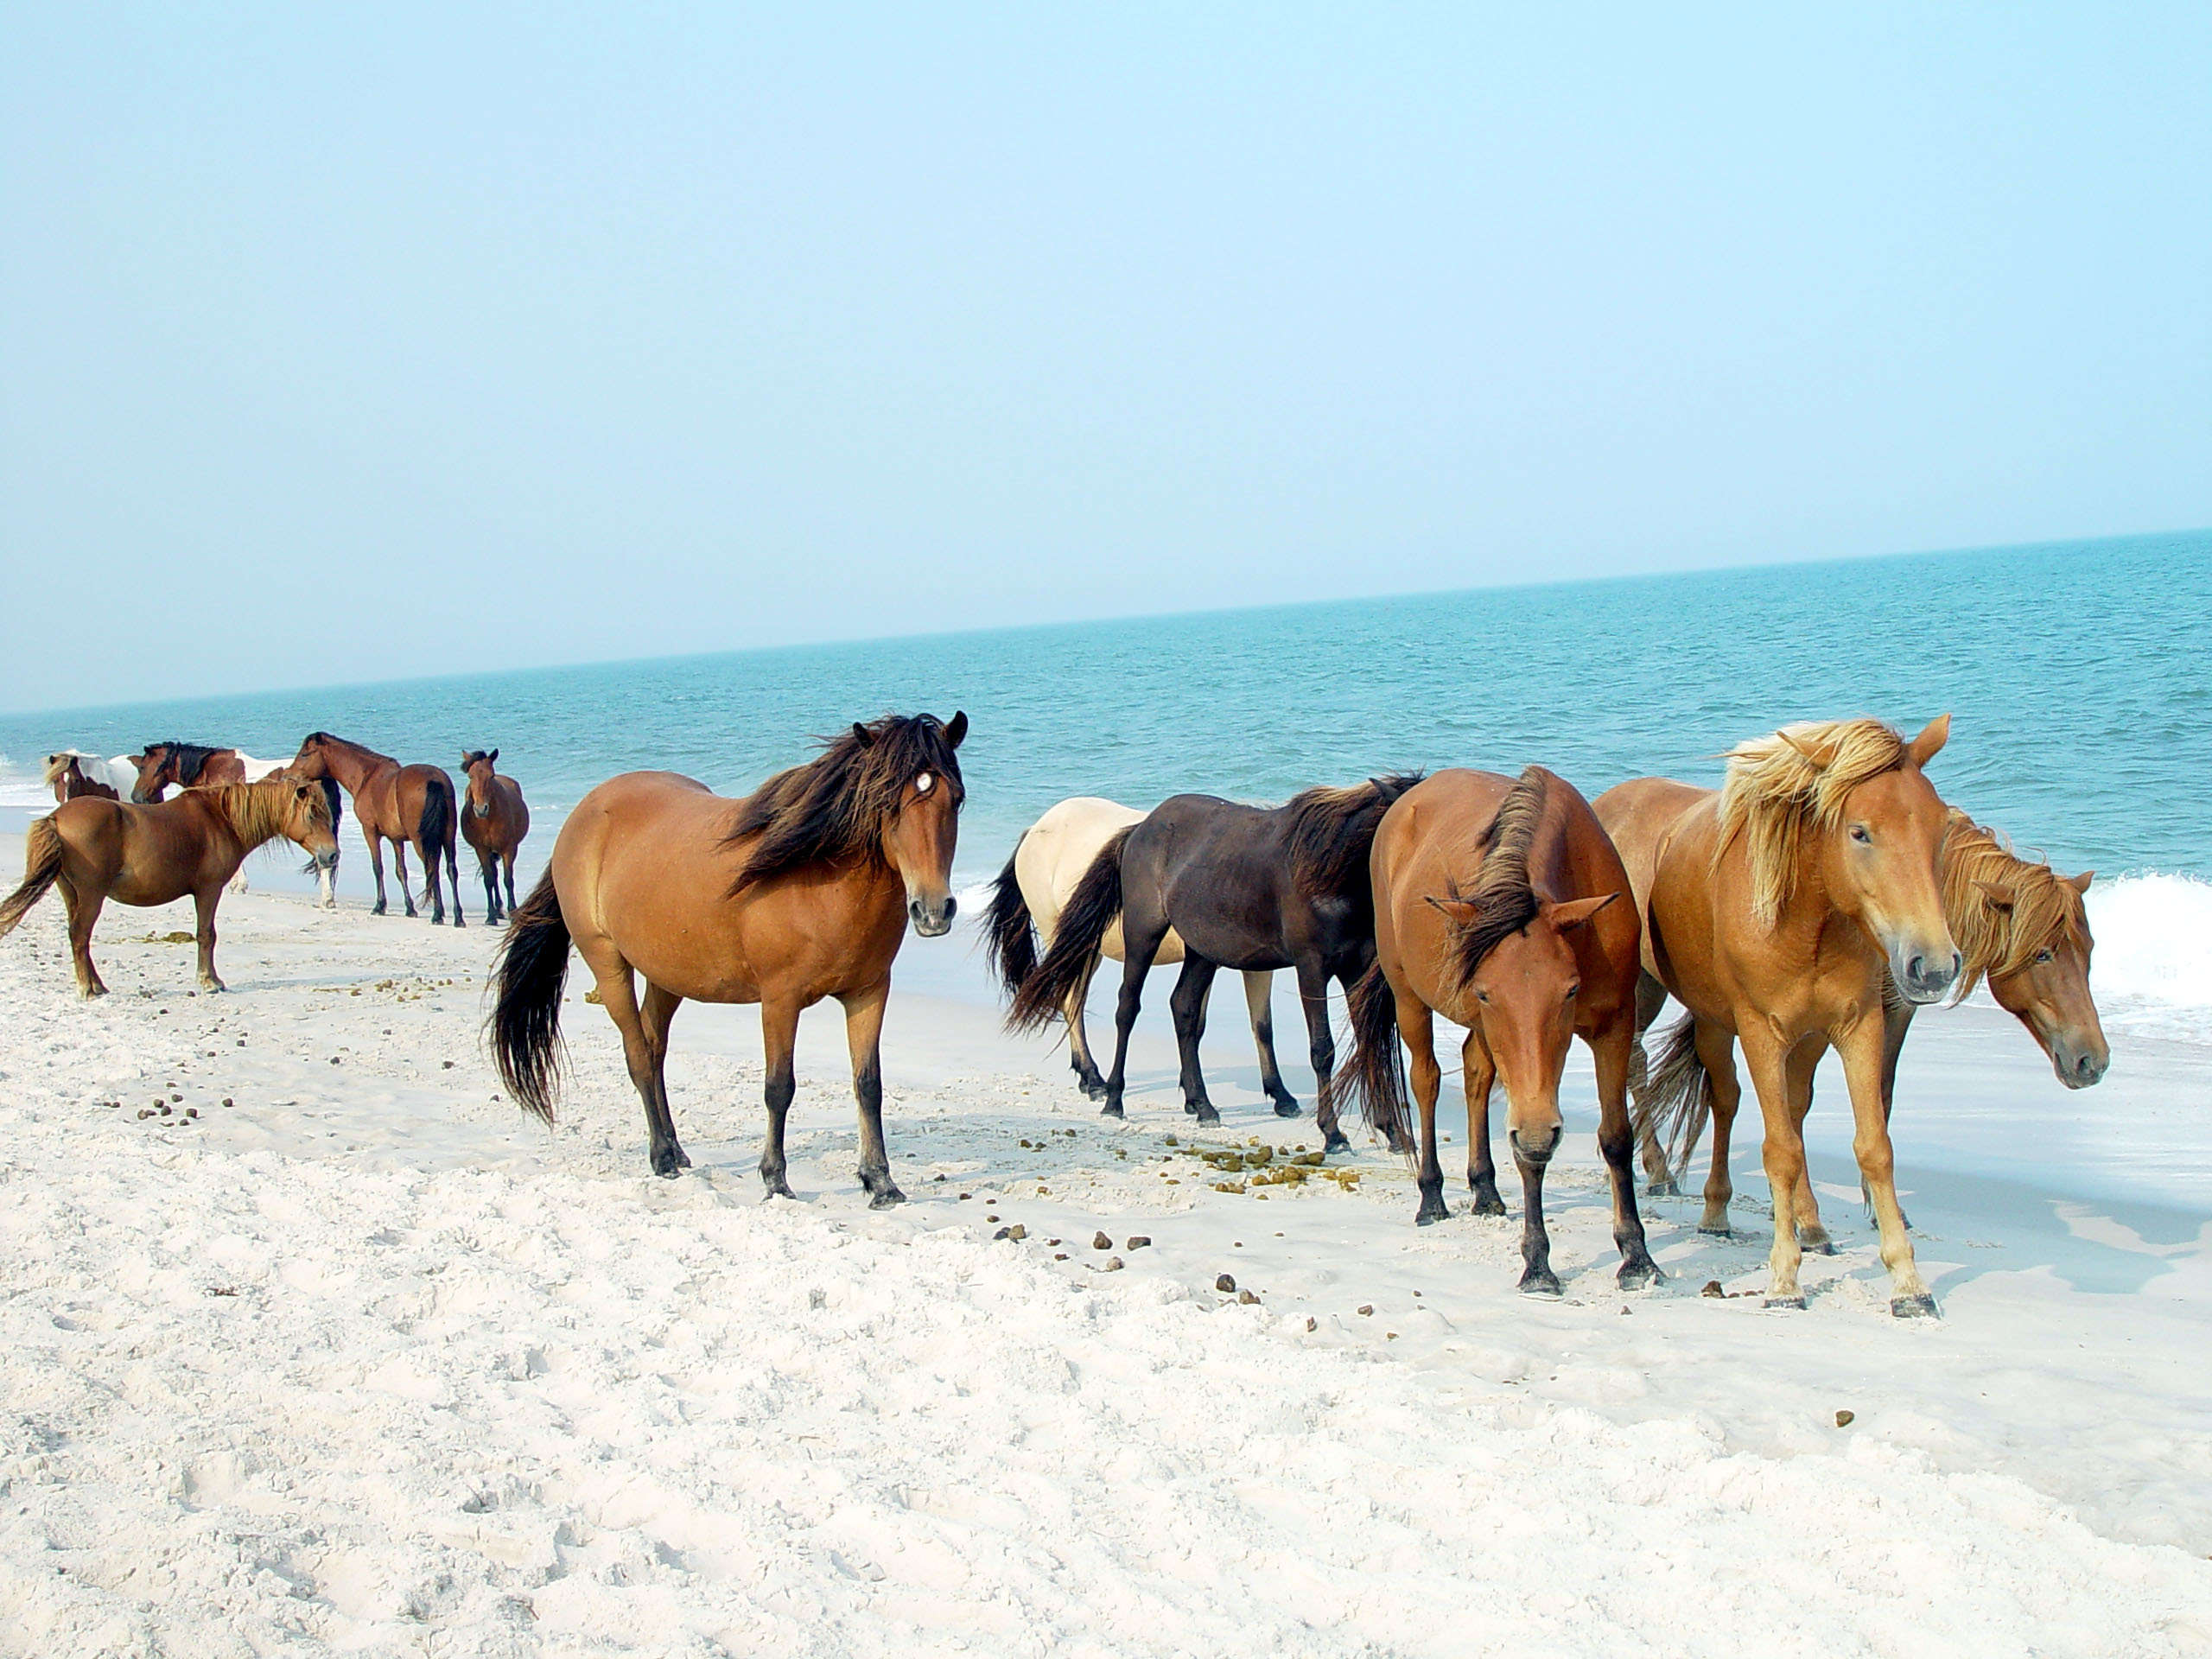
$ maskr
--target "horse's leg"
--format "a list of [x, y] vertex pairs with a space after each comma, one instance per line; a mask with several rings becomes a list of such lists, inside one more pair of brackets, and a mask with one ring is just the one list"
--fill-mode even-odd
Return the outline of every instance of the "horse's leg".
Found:
[[684, 999], [647, 980], [639, 1014], [651, 1063], [652, 1094], [647, 1103], [649, 1129], [656, 1147], [664, 1146], [671, 1153], [677, 1168], [690, 1168], [692, 1164], [677, 1141], [665, 1080], [665, 1065], [672, 1018]]
[[1122, 1119], [1125, 1115], [1123, 1102], [1128, 1039], [1140, 1008], [1144, 982], [1168, 928], [1165, 918], [1148, 918], [1149, 925], [1141, 933], [1131, 925], [1132, 918], [1125, 908], [1123, 978], [1116, 1005], [1115, 1060], [1106, 1084], [1106, 1094], [1101, 1114]]
[[606, 963], [586, 957], [593, 969], [601, 1004], [621, 1035], [627, 1071], [643, 1105], [649, 1137], [649, 1165], [655, 1175], [673, 1179], [683, 1167], [671, 1135], [664, 1134], [653, 1051], [635, 996], [634, 973], [630, 963], [610, 950]]
[[1092, 1100], [1103, 1097], [1106, 1084], [1097, 1070], [1088, 1043], [1085, 1014], [1088, 992], [1100, 959], [1094, 956], [1069, 995], [1063, 1010], [1070, 1037], [1072, 1069], [1077, 1072], [1081, 1091]]
[[1416, 998], [1401, 995], [1395, 999], [1396, 1032], [1409, 1053], [1409, 1078], [1418, 1115], [1419, 1141], [1417, 1225], [1428, 1225], [1448, 1217], [1449, 1211], [1442, 1195], [1443, 1180], [1437, 1149], [1435, 1116], [1442, 1075], [1434, 1052], [1433, 1010]]
[[408, 843], [404, 836], [392, 836], [391, 840], [396, 879], [402, 893], [405, 915], [410, 918], [416, 918], [418, 912], [412, 893], [406, 857]]
[[487, 925], [497, 925], [500, 920], [500, 899], [498, 880], [498, 860], [496, 855], [479, 849], [480, 872], [486, 893]]
[[[1810, 1182], [1808, 1162], [1802, 1166], [1800, 1183], [1792, 1203], [1801, 1249], [1816, 1254], [1833, 1256], [1837, 1250], [1821, 1217], [1817, 1198]], [[1827, 1046], [1808, 1044], [1792, 1052], [1786, 1073], [1796, 1128], [1802, 1143], [1804, 1126], [1812, 1106], [1814, 1075]]]
[[1186, 946], [1184, 965], [1170, 1001], [1180, 1059], [1180, 1084], [1184, 1093], [1185, 1111], [1193, 1114], [1201, 1125], [1217, 1124], [1221, 1121], [1207, 1094], [1199, 1057], [1199, 1045], [1204, 1033], [1205, 1003], [1217, 965]]
[[[381, 916], [388, 912], [381, 837], [364, 823], [363, 830], [377, 889], [377, 899], [370, 913]], [[411, 905], [408, 913], [412, 914]], [[404, 892], [404, 878], [402, 884]]]
[[199, 984], [202, 988], [213, 992], [222, 992], [227, 988], [214, 970], [213, 956], [216, 937], [214, 917], [222, 890], [220, 886], [194, 892]]
[[1317, 1127], [1322, 1135], [1325, 1154], [1349, 1151], [1351, 1143], [1339, 1127], [1332, 1083], [1335, 1054], [1327, 1004], [1328, 970], [1318, 958], [1308, 956], [1295, 964], [1297, 980], [1309, 1037], [1309, 1058], [1317, 1080]]
[[[1640, 971], [1636, 987], [1635, 1030], [1629, 1063], [1628, 1087], [1632, 1096], [1640, 1103], [1648, 1087], [1648, 1055], [1642, 1039], [1663, 1007], [1667, 995], [1663, 984], [1653, 976]], [[1656, 1135], [1644, 1147], [1643, 1155], [1648, 1196], [1680, 1196], [1680, 1189], [1669, 1161], [1666, 1149]]]
[[461, 891], [458, 879], [456, 844], [459, 839], [457, 823], [448, 826], [445, 851], [447, 886], [452, 895], [454, 925], [458, 929], [466, 926]]
[[1471, 1030], [1462, 1046], [1463, 1078], [1469, 1144], [1468, 1185], [1475, 1196], [1471, 1213], [1478, 1216], [1503, 1217], [1508, 1212], [1497, 1191], [1491, 1134], [1490, 1108], [1495, 1077], [1495, 1064], [1480, 1036]]
[[890, 986], [887, 977], [875, 986], [839, 998], [845, 1009], [859, 1124], [860, 1154], [859, 1179], [870, 1197], [871, 1209], [886, 1209], [904, 1202], [906, 1197], [892, 1177], [883, 1130], [880, 1041]]
[[[1885, 1126], [1890, 1122], [1893, 1114], [1896, 1075], [1904, 1045], [1908, 1037], [1916, 1010], [1913, 1005], [1899, 1001], [1885, 1004], [1885, 1049], [1882, 1085]], [[1862, 1201], [1869, 1224], [1876, 1220], [1871, 1194], [1862, 1178]]]
[[1611, 1185], [1614, 1239], [1623, 1259], [1616, 1278], [1624, 1289], [1643, 1288], [1662, 1277], [1650, 1256], [1636, 1198], [1632, 1130], [1627, 1101], [1627, 1081], [1632, 1065], [1632, 1053], [1640, 1048], [1631, 1020], [1617, 1018], [1611, 1026], [1586, 1039], [1593, 1058], [1600, 1111], [1598, 1140]]
[[[1747, 1021], [1741, 1033], [1742, 1047], [1760, 1105], [1764, 1132], [1763, 1160], [1774, 1205], [1774, 1230], [1770, 1258], [1770, 1281], [1766, 1306], [1802, 1308], [1806, 1302], [1798, 1281], [1802, 1255], [1796, 1234], [1794, 1207], [1804, 1159], [1789, 1094], [1789, 1054], [1761, 1020]], [[1719, 1078], [1715, 1077], [1715, 1122], [1719, 1129]], [[1705, 1052], [1706, 1026], [1699, 1027], [1700, 1054]], [[1716, 1134], [1716, 1152], [1722, 1137]]]
[[514, 872], [516, 858], [514, 850], [511, 849], [505, 854], [503, 861], [505, 891], [505, 902], [503, 914], [511, 914], [515, 906]]
[[[415, 846], [425, 869], [426, 884], [424, 899], [432, 907], [433, 925], [442, 925], [446, 920], [446, 906], [441, 881], [438, 848], [418, 842]], [[454, 893], [454, 906], [457, 925], [460, 919], [460, 895], [456, 886]], [[400, 843], [403, 851], [407, 843], [403, 840]]]
[[1837, 1037], [1836, 1045], [1845, 1069], [1854, 1116], [1854, 1149], [1865, 1182], [1872, 1194], [1881, 1238], [1881, 1255], [1892, 1280], [1891, 1313], [1898, 1318], [1933, 1317], [1938, 1309], [1921, 1274], [1894, 1189], [1894, 1155], [1884, 1107], [1884, 1032], [1882, 1027], [1865, 1020]]
[[1251, 969], [1243, 973], [1252, 1030], [1259, 1058], [1262, 1090], [1272, 1103], [1277, 1116], [1294, 1118], [1300, 1116], [1301, 1107], [1282, 1080], [1274, 1048], [1272, 1020], [1272, 970]]
[[794, 1054], [797, 1027], [802, 1006], [795, 1000], [772, 1001], [764, 998], [761, 1007], [765, 1073], [764, 1096], [768, 1122], [759, 1168], [767, 1197], [793, 1198], [786, 1181], [785, 1123], [795, 1091]]
[[1695, 1027], [1694, 1039], [1699, 1060], [1707, 1073], [1711, 1091], [1713, 1139], [1712, 1161], [1704, 1192], [1704, 1211], [1698, 1227], [1701, 1233], [1725, 1237], [1732, 1236], [1728, 1212], [1733, 1192], [1729, 1156], [1732, 1124], [1740, 1103], [1741, 1090], [1734, 1064], [1734, 1039], [1725, 1028], [1700, 1020]]
[[104, 904], [105, 895], [98, 893], [84, 894], [64, 876], [60, 880], [68, 925], [73, 966], [80, 995], [89, 1000], [108, 993], [92, 960], [89, 946], [93, 929]]

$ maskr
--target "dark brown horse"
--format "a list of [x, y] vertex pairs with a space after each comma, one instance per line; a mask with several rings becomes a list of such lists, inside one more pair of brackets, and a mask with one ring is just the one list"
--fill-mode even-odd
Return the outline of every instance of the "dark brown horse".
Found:
[[89, 777], [82, 770], [79, 755], [73, 752], [62, 752], [47, 756], [43, 773], [45, 782], [53, 789], [57, 804], [66, 804], [68, 800], [86, 797], [112, 801], [120, 799], [118, 791], [109, 785]]
[[963, 788], [956, 754], [969, 722], [957, 712], [949, 723], [927, 715], [886, 717], [838, 735], [815, 760], [772, 777], [750, 797], [732, 801], [671, 772], [625, 773], [591, 790], [563, 823], [545, 874], [513, 915], [495, 966], [489, 1035], [503, 1080], [520, 1105], [550, 1122], [561, 1058], [558, 1020], [571, 943], [593, 971], [601, 1001], [621, 1033], [629, 1074], [645, 1109], [652, 1171], [671, 1178], [690, 1163], [677, 1139], [664, 1076], [670, 1025], [683, 1000], [761, 1005], [768, 1130], [759, 1169], [769, 1196], [786, 1196], [785, 1121], [795, 1090], [793, 1050], [800, 1011], [827, 997], [844, 1009], [860, 1120], [860, 1179], [877, 1209], [904, 1200], [891, 1174], [882, 1133], [880, 1039], [893, 966], [909, 922], [925, 938], [949, 932], [955, 907], [949, 884]]
[[434, 925], [446, 919], [437, 861], [442, 855], [454, 899], [454, 925], [465, 925], [457, 880], [456, 795], [449, 776], [440, 767], [423, 764], [403, 766], [392, 758], [322, 731], [306, 737], [287, 772], [303, 779], [334, 779], [352, 798], [370, 855], [377, 885], [377, 901], [371, 913], [384, 914], [387, 907], [381, 843], [391, 842], [406, 916], [417, 914], [406, 867], [406, 847], [412, 843], [425, 867], [427, 901], [432, 906]]
[[1400, 1138], [1406, 1102], [1400, 1041], [1411, 1052], [1413, 1094], [1420, 1111], [1420, 1224], [1446, 1219], [1435, 1122], [1441, 1074], [1433, 1046], [1435, 1012], [1468, 1030], [1462, 1051], [1469, 1140], [1469, 1179], [1478, 1214], [1503, 1214], [1491, 1158], [1488, 1108], [1494, 1082], [1507, 1092], [1508, 1141], [1524, 1184], [1523, 1293], [1559, 1295], [1543, 1217], [1542, 1179], [1563, 1135], [1558, 1091], [1571, 1039], [1579, 1035], [1593, 1052], [1600, 1109], [1599, 1144], [1609, 1173], [1622, 1287], [1642, 1288], [1662, 1276], [1649, 1254], [1636, 1202], [1627, 1085], [1636, 1029], [1640, 929], [1620, 858], [1582, 795], [1554, 772], [1530, 766], [1516, 781], [1495, 773], [1452, 769], [1429, 777], [1392, 804], [1376, 834], [1370, 863], [1376, 909], [1376, 961], [1350, 997], [1355, 1047], [1338, 1084], [1362, 1103], [1369, 1123]]
[[282, 835], [306, 849], [318, 866], [334, 864], [337, 855], [326, 793], [314, 784], [273, 779], [261, 783], [188, 790], [174, 800], [144, 806], [90, 797], [72, 800], [29, 826], [25, 880], [0, 906], [0, 937], [13, 930], [46, 893], [57, 885], [62, 888], [79, 993], [89, 998], [106, 993], [89, 954], [90, 936], [105, 902], [109, 899], [136, 906], [162, 906], [189, 894], [196, 904], [200, 983], [213, 992], [225, 988], [213, 966], [214, 916], [221, 892], [250, 851]]
[[237, 750], [171, 741], [147, 744], [142, 753], [130, 757], [139, 771], [131, 798], [134, 803], [146, 804], [162, 800], [167, 787], [217, 786], [245, 782], [267, 774], [276, 763], [255, 763], [250, 772], [248, 760]]
[[[1332, 977], [1350, 988], [1374, 960], [1374, 914], [1368, 875], [1369, 847], [1386, 809], [1419, 780], [1416, 775], [1390, 775], [1348, 789], [1309, 789], [1280, 807], [1266, 810], [1203, 795], [1175, 796], [1108, 841], [1071, 894], [1045, 956], [1017, 986], [1007, 1020], [1011, 1029], [1039, 1029], [1061, 1015], [1070, 995], [1092, 971], [1109, 927], [1120, 919], [1125, 951], [1113, 1068], [1107, 1079], [1103, 1115], [1122, 1117], [1127, 1049], [1147, 974], [1171, 928], [1185, 943], [1184, 967], [1170, 1001], [1180, 1051], [1185, 1107], [1204, 1124], [1220, 1122], [1206, 1090], [1198, 1056], [1207, 993], [1218, 967], [1246, 971], [1294, 968], [1308, 1027], [1311, 1058], [1317, 1081], [1317, 1119], [1327, 1151], [1347, 1150], [1333, 1095], [1334, 1046], [1325, 996]], [[1277, 1115], [1296, 1116], [1296, 1103], [1277, 1100]]]
[[[512, 778], [497, 773], [498, 748], [488, 751], [464, 751], [461, 763], [467, 780], [461, 823], [462, 836], [477, 855], [486, 897], [487, 921], [496, 926], [515, 906], [514, 870], [517, 852], [530, 828], [530, 814], [518, 784]], [[499, 882], [503, 866], [506, 903], [502, 906]]]

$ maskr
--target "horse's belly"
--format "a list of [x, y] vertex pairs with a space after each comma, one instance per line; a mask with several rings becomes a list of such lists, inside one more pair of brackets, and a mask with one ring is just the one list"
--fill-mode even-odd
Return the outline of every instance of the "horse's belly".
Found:
[[[1154, 959], [1154, 965], [1180, 963], [1184, 959], [1185, 952], [1183, 938], [1174, 929], [1170, 928], [1164, 936]], [[1102, 938], [1100, 951], [1108, 959], [1118, 962], [1126, 961], [1126, 950], [1122, 921], [1117, 918], [1109, 927]]]

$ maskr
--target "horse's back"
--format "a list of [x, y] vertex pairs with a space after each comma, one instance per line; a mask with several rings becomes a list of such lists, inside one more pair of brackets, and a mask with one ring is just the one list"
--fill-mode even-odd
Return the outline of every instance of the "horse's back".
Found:
[[[1025, 834], [1015, 853], [1015, 877], [1041, 938], [1048, 946], [1065, 905], [1096, 858], [1116, 833], [1144, 821], [1147, 813], [1102, 797], [1077, 797], [1064, 800], [1047, 810]], [[1118, 917], [1101, 939], [1100, 952], [1109, 960], [1122, 960], [1124, 954], [1122, 931]], [[1166, 963], [1180, 961], [1181, 942], [1171, 934], [1156, 959]]]

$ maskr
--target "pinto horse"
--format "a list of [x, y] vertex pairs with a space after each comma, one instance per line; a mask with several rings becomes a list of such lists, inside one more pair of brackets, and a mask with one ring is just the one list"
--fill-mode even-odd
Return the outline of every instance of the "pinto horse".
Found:
[[[1114, 834], [1142, 821], [1144, 813], [1101, 798], [1078, 797], [1057, 803], [1025, 832], [995, 882], [982, 929], [988, 966], [1011, 995], [1038, 962], [1039, 938], [1048, 949], [1062, 912], [1082, 875]], [[1282, 1116], [1295, 1116], [1300, 1109], [1281, 1079], [1273, 1039], [1271, 1003], [1272, 972], [1255, 969], [1243, 975], [1264, 1092]], [[1084, 1011], [1092, 975], [1086, 973], [1063, 1005], [1074, 1069], [1084, 1095], [1103, 1100], [1106, 1086], [1089, 1046]], [[1100, 943], [1100, 955], [1119, 963], [1125, 958], [1119, 919], [1109, 925]], [[1181, 938], [1171, 927], [1154, 958], [1155, 965], [1179, 963], [1185, 958]]]
[[308, 735], [287, 772], [305, 779], [334, 779], [349, 793], [367, 846], [377, 887], [377, 899], [371, 914], [385, 914], [387, 906], [381, 843], [391, 842], [406, 916], [417, 915], [407, 872], [406, 849], [411, 842], [423, 861], [426, 876], [425, 900], [432, 906], [434, 925], [446, 920], [437, 861], [442, 854], [454, 900], [454, 925], [465, 926], [457, 879], [455, 791], [449, 777], [441, 767], [424, 764], [403, 766], [392, 758], [321, 731]]
[[[1942, 869], [1943, 911], [1964, 962], [1949, 1001], [1955, 1006], [1986, 978], [1993, 1000], [2022, 1024], [2049, 1058], [2058, 1081], [2069, 1090], [2094, 1086], [2104, 1074], [2110, 1058], [2089, 983], [2093, 942], [2083, 904], [2094, 873], [2061, 878], [2047, 864], [2018, 859], [2001, 836], [1954, 807], [1948, 815]], [[1693, 1042], [1693, 1021], [1686, 1017], [1666, 1034], [1639, 1107], [1645, 1166], [1656, 1193], [1676, 1191], [1672, 1169], [1686, 1166], [1710, 1114], [1713, 1089]], [[1893, 1115], [1896, 1069], [1916, 1011], [1915, 1005], [1893, 994], [1886, 998], [1882, 1091], [1885, 1122]], [[1799, 1241], [1802, 1248], [1833, 1253], [1808, 1181], [1796, 1194]]]
[[1639, 1289], [1659, 1280], [1637, 1210], [1627, 1086], [1635, 1035], [1640, 931], [1627, 875], [1614, 848], [1583, 796], [1559, 776], [1533, 765], [1516, 779], [1457, 768], [1433, 774], [1401, 797], [1382, 817], [1369, 860], [1375, 901], [1375, 961], [1349, 998], [1355, 1046], [1336, 1086], [1360, 1102], [1368, 1122], [1399, 1140], [1407, 1102], [1400, 1039], [1411, 1052], [1413, 1094], [1420, 1112], [1420, 1225], [1446, 1218], [1435, 1123], [1441, 1074], [1433, 1047], [1435, 1013], [1467, 1030], [1462, 1050], [1474, 1213], [1503, 1215], [1491, 1149], [1489, 1105], [1495, 1082], [1507, 1091], [1507, 1138], [1524, 1185], [1522, 1292], [1558, 1296], [1562, 1287], [1549, 1262], [1542, 1199], [1543, 1176], [1564, 1135], [1558, 1092], [1571, 1039], [1579, 1035], [1593, 1053], [1600, 1107], [1599, 1144], [1610, 1175], [1621, 1287]]
[[1886, 1005], [1891, 987], [1914, 1004], [1939, 1000], [1956, 980], [1961, 960], [1945, 918], [1938, 874], [1948, 812], [1923, 772], [1948, 736], [1948, 715], [1908, 741], [1886, 724], [1867, 719], [1799, 724], [1736, 747], [1719, 795], [1660, 778], [1633, 780], [1602, 795], [1595, 810], [1624, 857], [1643, 923], [1644, 1008], [1670, 992], [1693, 1015], [1693, 1046], [1713, 1081], [1715, 1167], [1706, 1191], [1706, 1227], [1725, 1229], [1729, 1197], [1726, 1145], [1738, 1101], [1728, 1043], [1741, 1042], [1762, 1109], [1764, 1162], [1776, 1211], [1768, 1305], [1802, 1307], [1796, 1197], [1806, 1186], [1801, 1123], [1819, 1059], [1833, 1046], [1843, 1060], [1856, 1123], [1854, 1150], [1875, 1211], [1897, 1317], [1933, 1316], [1936, 1306], [1919, 1273], [1894, 1190], [1893, 1158], [1883, 1097]]
[[[1071, 893], [1047, 952], [1016, 988], [1007, 1024], [1014, 1030], [1042, 1028], [1093, 971], [1109, 926], [1121, 920], [1125, 951], [1113, 1068], [1107, 1079], [1103, 1115], [1122, 1117], [1127, 1050], [1146, 977], [1171, 927], [1184, 941], [1184, 966], [1171, 1001], [1179, 1047], [1185, 1107], [1206, 1125], [1220, 1122], [1207, 1094], [1198, 1055], [1207, 992], [1218, 967], [1250, 971], [1294, 968], [1308, 1027], [1311, 1058], [1317, 1081], [1317, 1119], [1327, 1151], [1346, 1151], [1332, 1090], [1334, 1047], [1325, 995], [1332, 977], [1350, 988], [1374, 959], [1374, 913], [1366, 866], [1376, 827], [1389, 806], [1419, 780], [1417, 775], [1389, 775], [1347, 789], [1309, 789], [1278, 808], [1262, 809], [1203, 795], [1176, 796], [1109, 840]], [[1277, 1100], [1279, 1116], [1296, 1110]]]
[[504, 919], [499, 878], [503, 864], [505, 886], [505, 912], [515, 908], [514, 873], [516, 854], [530, 827], [530, 814], [518, 784], [512, 778], [497, 773], [498, 748], [488, 751], [463, 751], [462, 768], [467, 779], [461, 823], [462, 835], [476, 854], [486, 891], [488, 923], [496, 926]]
[[0, 937], [12, 931], [51, 887], [61, 887], [79, 992], [88, 999], [107, 992], [89, 956], [90, 936], [105, 902], [109, 899], [136, 906], [162, 906], [190, 893], [196, 903], [200, 985], [213, 992], [226, 988], [214, 969], [214, 915], [221, 893], [249, 851], [281, 836], [305, 849], [318, 866], [336, 861], [337, 851], [326, 792], [310, 783], [272, 779], [258, 783], [188, 790], [174, 800], [147, 805], [86, 797], [69, 801], [29, 826], [25, 880], [0, 906]]
[[43, 770], [44, 781], [53, 789], [57, 805], [83, 796], [113, 801], [120, 799], [118, 791], [109, 784], [92, 778], [81, 768], [82, 756], [73, 750], [47, 755]]
[[949, 880], [963, 791], [956, 752], [968, 729], [964, 713], [946, 723], [928, 715], [887, 716], [830, 739], [816, 760], [773, 776], [750, 797], [731, 801], [674, 772], [634, 772], [613, 778], [586, 794], [559, 831], [548, 870], [512, 917], [494, 968], [489, 1037], [503, 1080], [523, 1108], [550, 1122], [561, 1060], [558, 1020], [571, 943], [594, 974], [601, 1001], [621, 1033], [629, 1074], [645, 1107], [652, 1172], [670, 1178], [690, 1165], [677, 1138], [664, 1075], [670, 1025], [683, 1000], [761, 1005], [768, 1129], [759, 1169], [768, 1195], [788, 1197], [785, 1124], [795, 1091], [793, 1050], [800, 1011], [829, 996], [845, 1010], [860, 1128], [860, 1179], [875, 1209], [904, 1201], [891, 1173], [882, 1132], [880, 1041], [893, 965], [909, 923], [924, 938], [948, 933], [956, 908]]

